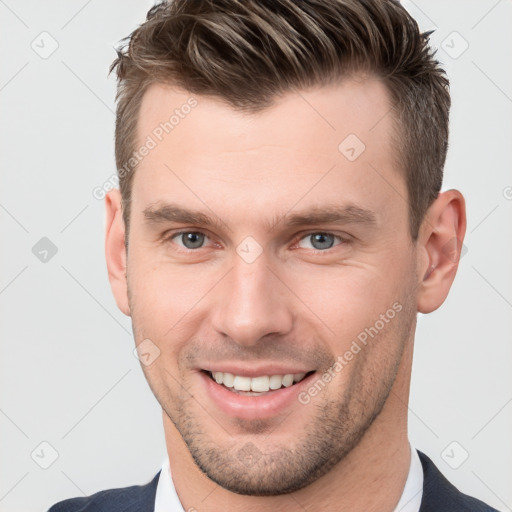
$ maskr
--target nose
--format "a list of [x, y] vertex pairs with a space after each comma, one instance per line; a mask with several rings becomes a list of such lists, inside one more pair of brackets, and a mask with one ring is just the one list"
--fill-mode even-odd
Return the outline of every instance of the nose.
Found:
[[275, 271], [269, 268], [267, 259], [262, 255], [255, 262], [249, 263], [235, 255], [233, 268], [216, 288], [217, 298], [212, 321], [215, 331], [230, 338], [239, 345], [246, 346], [256, 345], [264, 337], [270, 335], [284, 335], [291, 331], [293, 324], [293, 313], [290, 306], [290, 292], [276, 276]]

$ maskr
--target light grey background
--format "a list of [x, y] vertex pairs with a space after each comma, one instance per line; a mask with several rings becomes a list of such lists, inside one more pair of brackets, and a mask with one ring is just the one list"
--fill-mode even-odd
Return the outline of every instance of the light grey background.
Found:
[[[36, 512], [64, 498], [89, 494], [112, 487], [146, 483], [154, 476], [166, 456], [160, 409], [134, 356], [130, 320], [117, 309], [109, 287], [104, 256], [104, 204], [91, 193], [106, 183], [115, 171], [113, 147], [115, 80], [106, 73], [115, 55], [113, 47], [143, 21], [152, 1], [130, 0], [65, 0], [31, 1], [0, 0], [0, 173], [0, 333], [1, 337], [0, 468], [0, 512]], [[511, 339], [512, 309], [512, 218], [511, 134], [512, 91], [511, 0], [409, 0], [404, 3], [424, 29], [437, 28], [432, 39], [449, 74], [452, 92], [451, 141], [443, 189], [459, 188], [467, 200], [468, 222], [464, 254], [450, 295], [438, 311], [419, 318], [411, 390], [409, 423], [411, 444], [427, 453], [453, 484], [502, 511], [512, 510], [512, 348]], [[35, 244], [46, 236], [58, 249], [54, 256]], [[40, 466], [51, 462], [54, 449], [59, 456], [46, 470]]]

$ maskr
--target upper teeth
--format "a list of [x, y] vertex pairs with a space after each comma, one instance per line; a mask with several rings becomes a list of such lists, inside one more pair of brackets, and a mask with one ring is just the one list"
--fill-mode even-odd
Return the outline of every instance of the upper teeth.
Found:
[[212, 375], [216, 382], [230, 388], [241, 391], [267, 392], [270, 390], [277, 390], [283, 386], [288, 387], [304, 378], [305, 373], [267, 376], [260, 376], [253, 378], [241, 376], [236, 376], [230, 373], [220, 372], [212, 372]]

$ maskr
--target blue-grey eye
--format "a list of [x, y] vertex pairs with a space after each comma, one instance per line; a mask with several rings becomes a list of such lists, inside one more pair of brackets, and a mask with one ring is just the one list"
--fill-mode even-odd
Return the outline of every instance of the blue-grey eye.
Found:
[[204, 234], [197, 232], [183, 232], [176, 235], [178, 239], [182, 241], [184, 247], [188, 249], [196, 249], [201, 247], [204, 242], [205, 236]]
[[[303, 238], [301, 241], [308, 240], [314, 250], [323, 250], [330, 249], [334, 244], [334, 240], [341, 237], [328, 233], [316, 232], [318, 233], [312, 233]], [[304, 247], [303, 245], [299, 245], [303, 248], [312, 248], [310, 247]]]

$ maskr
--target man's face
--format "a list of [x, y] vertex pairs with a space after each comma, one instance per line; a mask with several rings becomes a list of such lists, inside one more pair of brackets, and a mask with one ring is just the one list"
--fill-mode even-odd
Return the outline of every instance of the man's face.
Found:
[[[197, 95], [196, 107], [181, 109], [191, 95], [155, 84], [144, 95], [138, 126], [139, 146], [177, 109], [186, 113], [138, 165], [133, 182], [127, 272], [129, 304], [136, 343], [149, 339], [161, 352], [151, 365], [142, 367], [155, 396], [183, 438], [195, 462], [215, 483], [240, 494], [266, 495], [279, 494], [304, 487], [328, 471], [357, 445], [385, 404], [396, 377], [405, 345], [412, 341], [415, 323], [416, 256], [409, 234], [406, 185], [397, 168], [397, 156], [391, 140], [392, 120], [387, 92], [379, 80], [367, 79], [299, 93], [289, 93], [261, 114], [241, 114], [219, 101]], [[174, 207], [202, 213], [204, 217], [196, 220], [173, 217]], [[304, 219], [298, 217], [346, 209], [344, 218]], [[270, 385], [283, 387], [258, 394], [234, 391], [232, 384], [266, 390]], [[225, 385], [213, 381], [210, 372], [228, 373]], [[290, 386], [291, 378], [274, 376], [306, 374], [303, 379]], [[206, 216], [216, 223], [207, 225]]]

